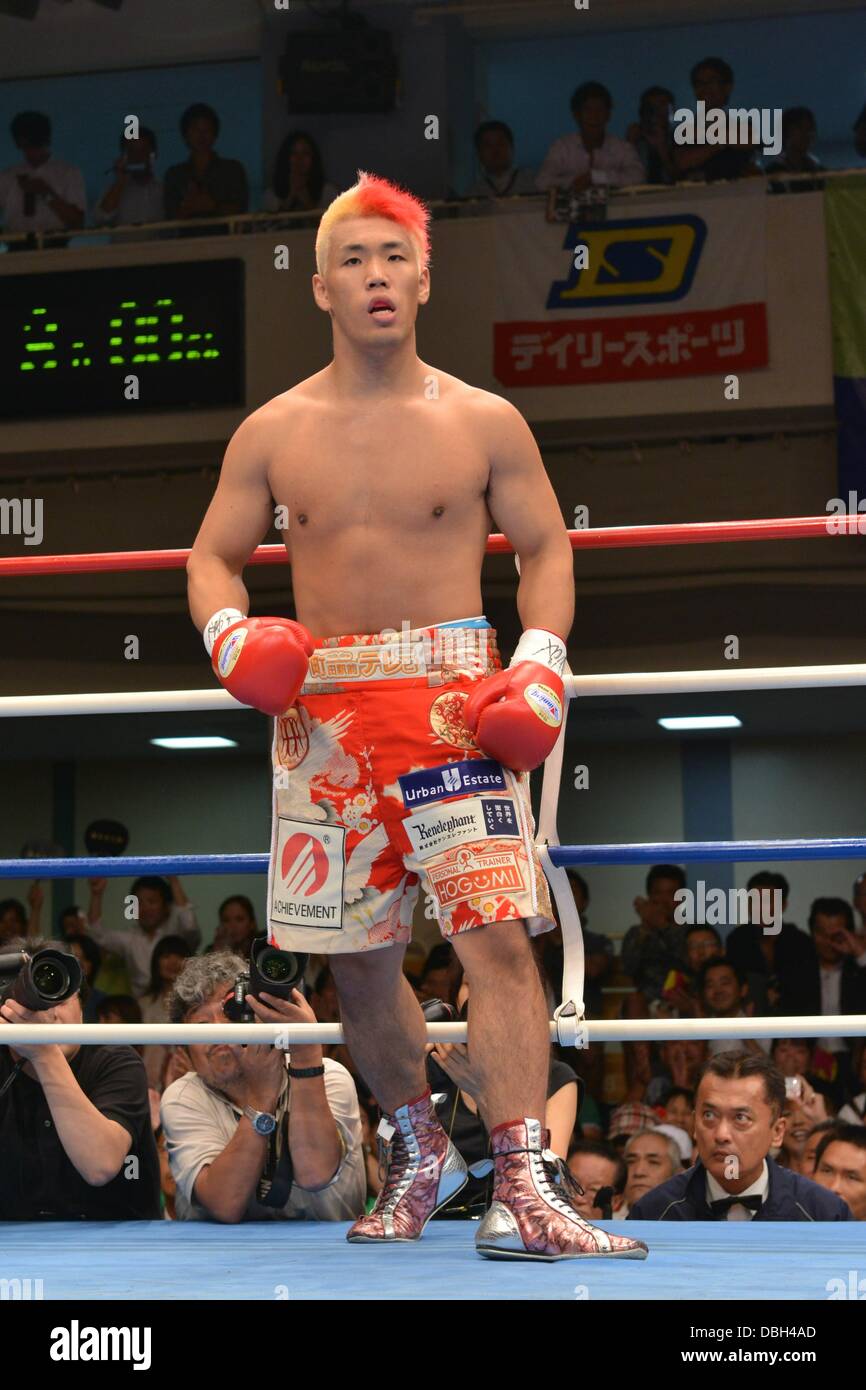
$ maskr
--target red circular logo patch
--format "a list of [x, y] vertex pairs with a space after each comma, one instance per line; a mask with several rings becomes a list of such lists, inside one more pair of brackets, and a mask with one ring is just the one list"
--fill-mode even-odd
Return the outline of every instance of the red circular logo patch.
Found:
[[299, 895], [310, 896], [320, 889], [328, 877], [328, 860], [326, 852], [320, 842], [310, 834], [296, 833], [289, 837], [283, 848], [281, 860], [281, 874], [288, 890]]

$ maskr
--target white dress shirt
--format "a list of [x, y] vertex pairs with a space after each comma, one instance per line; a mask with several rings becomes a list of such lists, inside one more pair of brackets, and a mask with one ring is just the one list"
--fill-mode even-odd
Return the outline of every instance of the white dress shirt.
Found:
[[555, 139], [546, 155], [535, 181], [537, 190], [545, 191], [552, 187], [566, 187], [577, 177], [592, 169], [592, 183], [596, 185], [621, 186], [642, 184], [647, 182], [643, 164], [635, 148], [629, 142], [607, 133], [600, 147], [592, 151], [592, 161], [578, 130]]
[[[765, 1159], [758, 1179], [737, 1196], [760, 1195], [762, 1204], [766, 1202], [769, 1189], [769, 1173], [767, 1164]], [[729, 1198], [735, 1195], [726, 1191], [708, 1170], [706, 1176], [706, 1195], [708, 1203]], [[749, 1207], [737, 1204], [731, 1207], [724, 1219], [731, 1221], [750, 1221], [756, 1214]]]
[[60, 198], [85, 212], [87, 203], [84, 177], [81, 170], [73, 164], [50, 156], [41, 165], [34, 166], [25, 161], [0, 171], [0, 221], [5, 232], [15, 232], [63, 230], [64, 224], [51, 206], [49, 198], [42, 194], [35, 196], [33, 213], [27, 217], [24, 210], [24, 193], [18, 181], [19, 176], [24, 175], [44, 180]]

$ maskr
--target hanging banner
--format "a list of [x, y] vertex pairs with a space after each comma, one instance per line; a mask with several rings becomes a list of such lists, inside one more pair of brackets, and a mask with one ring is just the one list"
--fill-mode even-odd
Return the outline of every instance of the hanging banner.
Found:
[[768, 366], [766, 286], [766, 196], [762, 184], [753, 190], [729, 189], [663, 198], [620, 199], [607, 207], [607, 220], [550, 224], [534, 209], [497, 219], [498, 304], [494, 329], [494, 376], [507, 388], [635, 381], [751, 371]]
[[833, 333], [834, 385], [837, 425], [838, 486], [840, 496], [846, 498], [853, 492], [858, 500], [866, 495], [866, 250], [863, 231], [866, 214], [866, 181], [860, 176], [828, 183], [824, 201], [827, 231], [828, 266]]

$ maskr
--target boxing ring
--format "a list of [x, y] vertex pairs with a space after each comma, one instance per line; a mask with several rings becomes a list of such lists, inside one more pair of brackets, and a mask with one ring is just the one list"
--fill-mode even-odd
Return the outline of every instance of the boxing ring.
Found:
[[[571, 1260], [545, 1265], [480, 1260], [474, 1251], [472, 1222], [432, 1221], [417, 1245], [351, 1246], [344, 1240], [348, 1223], [269, 1223], [222, 1226], [216, 1223], [154, 1221], [117, 1223], [4, 1223], [0, 1228], [0, 1277], [41, 1277], [46, 1300], [246, 1299], [331, 1300], [436, 1299], [821, 1300], [862, 1261], [863, 1236], [858, 1223], [599, 1223], [649, 1243], [647, 1261]], [[866, 684], [866, 664], [575, 676], [565, 671], [566, 710], [557, 744], [544, 766], [536, 844], [561, 918], [564, 953], [563, 998], [550, 1023], [551, 1040], [564, 1046], [689, 1038], [866, 1036], [866, 1015], [719, 1019], [584, 1020], [584, 942], [565, 868], [577, 865], [866, 858], [866, 838], [675, 842], [562, 846], [557, 835], [557, 812], [568, 709], [572, 699], [589, 696], [829, 687]], [[3, 1042], [166, 1044], [212, 1041], [332, 1044], [343, 1041], [339, 1024], [164, 1024], [128, 1025], [4, 1025]], [[572, 548], [617, 548], [856, 535], [861, 518], [855, 515], [611, 528], [570, 532]], [[268, 854], [178, 855], [0, 860], [0, 878], [128, 877], [143, 874], [266, 874]], [[196, 690], [0, 697], [0, 718], [242, 709], [224, 690]], [[188, 550], [0, 558], [0, 576], [183, 569]], [[466, 1041], [467, 1024], [427, 1024], [430, 1040]], [[259, 546], [249, 564], [287, 563], [282, 545]], [[490, 536], [487, 553], [511, 552], [505, 536]]]

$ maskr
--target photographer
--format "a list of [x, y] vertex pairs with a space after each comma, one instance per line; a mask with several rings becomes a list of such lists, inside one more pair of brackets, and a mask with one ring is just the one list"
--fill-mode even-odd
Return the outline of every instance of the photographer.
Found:
[[[224, 1222], [283, 1219], [350, 1220], [364, 1211], [366, 1182], [358, 1101], [353, 1081], [343, 1066], [322, 1056], [321, 1046], [292, 1047], [289, 1064], [283, 1051], [268, 1045], [190, 1044], [186, 1050], [192, 1070], [168, 1086], [163, 1095], [161, 1113], [171, 1168], [177, 1187], [176, 1215], [181, 1219], [213, 1219]], [[222, 951], [188, 960], [177, 979], [168, 1005], [171, 1022], [226, 1023], [224, 1004], [231, 998], [237, 977], [249, 967], [240, 957]], [[315, 1015], [301, 993], [293, 989], [291, 1002], [268, 993], [246, 995], [246, 1002], [259, 1022], [315, 1023]]]
[[[159, 1218], [159, 1173], [143, 1063], [132, 1049], [123, 1045], [19, 1044], [0, 1048], [0, 1220], [73, 1219], [110, 1220]], [[0, 983], [4, 998], [0, 1008], [0, 1044], [4, 1024], [82, 1023], [84, 986], [53, 1007], [36, 1011], [22, 1006], [13, 997], [8, 974]], [[52, 944], [18, 938], [4, 944], [4, 954], [35, 951]]]

